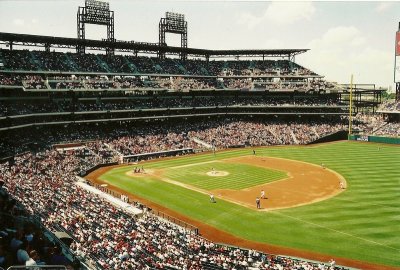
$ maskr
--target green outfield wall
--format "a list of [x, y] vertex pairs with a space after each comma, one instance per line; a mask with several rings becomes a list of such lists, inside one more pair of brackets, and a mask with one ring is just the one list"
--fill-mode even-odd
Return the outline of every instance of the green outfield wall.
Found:
[[372, 136], [367, 135], [350, 135], [349, 138], [349, 140], [361, 141], [365, 141], [379, 143], [396, 144], [400, 144], [400, 137], [397, 138], [393, 137]]

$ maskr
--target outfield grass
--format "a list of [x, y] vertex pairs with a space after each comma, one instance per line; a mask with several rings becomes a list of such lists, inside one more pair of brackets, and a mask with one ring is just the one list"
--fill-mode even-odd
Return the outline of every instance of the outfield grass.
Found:
[[[238, 190], [278, 180], [289, 177], [286, 173], [280, 171], [253, 166], [239, 163], [226, 163], [215, 161], [210, 163], [209, 162], [197, 164], [180, 166], [167, 168], [163, 174], [167, 178], [207, 190], [224, 189]], [[229, 172], [229, 175], [216, 177], [207, 175], [207, 172], [211, 171], [212, 167], [216, 171], [220, 171]]]
[[[400, 147], [396, 146], [347, 142], [341, 142], [309, 147], [271, 147], [257, 149], [257, 156], [271, 156], [304, 161], [316, 164], [324, 163], [326, 167], [336, 171], [346, 178], [348, 187], [346, 191], [328, 200], [309, 205], [289, 209], [266, 212], [260, 212], [221, 200], [216, 204], [210, 204], [206, 195], [149, 177], [134, 180], [124, 174], [132, 168], [125, 167], [113, 169], [101, 177], [104, 181], [203, 222], [244, 238], [251, 240], [312, 251], [331, 255], [393, 266], [400, 266], [400, 168]], [[226, 158], [252, 154], [250, 149], [241, 149], [209, 155], [196, 155], [146, 164], [144, 168], [157, 168], [162, 169], [196, 163], [220, 160]]]

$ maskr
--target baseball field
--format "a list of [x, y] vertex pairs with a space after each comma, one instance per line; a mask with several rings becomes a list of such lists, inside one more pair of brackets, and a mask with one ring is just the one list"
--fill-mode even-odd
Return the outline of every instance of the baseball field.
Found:
[[[249, 148], [149, 161], [134, 165], [103, 168], [88, 175], [89, 180], [108, 184], [111, 188], [127, 194], [136, 199], [196, 226], [200, 228], [200, 234], [213, 241], [253, 248], [271, 253], [288, 255], [326, 261], [330, 258], [335, 258], [337, 263], [365, 269], [400, 269], [400, 147], [396, 146], [342, 141], [341, 142], [300, 147], [292, 146], [255, 148], [256, 154]], [[260, 190], [265, 190], [266, 198], [261, 200], [261, 209], [256, 208], [255, 199], [260, 196]], [[134, 168], [143, 166], [144, 172], [134, 173]], [[209, 194], [215, 195], [216, 203], [210, 203]]]

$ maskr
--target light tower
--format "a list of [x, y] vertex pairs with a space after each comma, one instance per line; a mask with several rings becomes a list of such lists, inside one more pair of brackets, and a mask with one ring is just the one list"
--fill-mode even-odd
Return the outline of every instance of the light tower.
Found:
[[[85, 24], [107, 25], [107, 41], [111, 42], [115, 42], [114, 35], [114, 11], [110, 11], [108, 2], [104, 2], [93, 0], [85, 0], [85, 7], [78, 7], [77, 18], [77, 31], [78, 39], [85, 40]], [[85, 48], [84, 41], [76, 47], [77, 53], [85, 53]], [[107, 55], [114, 55], [114, 48], [111, 46], [106, 48]]]
[[[161, 18], [159, 24], [159, 43], [160, 47], [159, 58], [164, 59], [165, 57], [165, 53], [162, 49], [163, 46], [167, 46], [166, 42], [165, 33], [172, 33], [181, 35], [181, 48], [187, 48], [188, 43], [187, 32], [187, 23], [183, 14], [176, 13], [170, 12], [166, 12], [165, 18]], [[186, 52], [180, 52], [180, 56], [182, 60], [186, 60], [187, 56]]]

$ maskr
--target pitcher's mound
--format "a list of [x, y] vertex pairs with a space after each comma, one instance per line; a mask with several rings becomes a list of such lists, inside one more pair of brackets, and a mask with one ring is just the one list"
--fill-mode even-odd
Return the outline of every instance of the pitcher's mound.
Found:
[[206, 173], [209, 176], [216, 177], [220, 177], [229, 175], [229, 172], [223, 171], [210, 171]]

